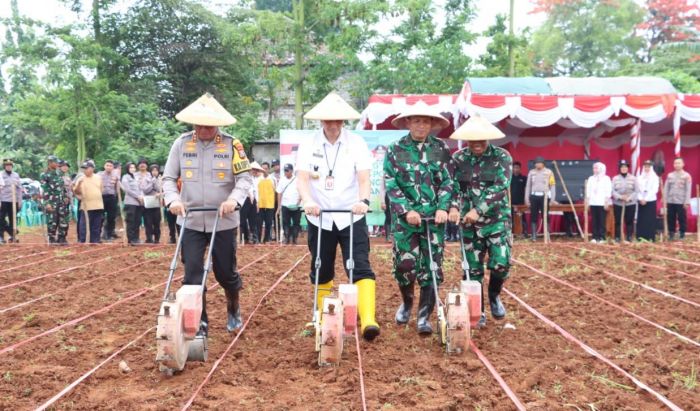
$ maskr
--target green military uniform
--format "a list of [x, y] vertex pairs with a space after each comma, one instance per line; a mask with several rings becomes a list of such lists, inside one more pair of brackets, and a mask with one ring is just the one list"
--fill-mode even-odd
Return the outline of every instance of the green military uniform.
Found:
[[[450, 152], [445, 142], [429, 134], [449, 125], [449, 121], [420, 101], [391, 121], [396, 127], [410, 129], [410, 133], [388, 147], [384, 162], [385, 186], [393, 223], [393, 274], [398, 283], [403, 302], [395, 314], [396, 324], [405, 324], [409, 321], [414, 295], [414, 282], [419, 282], [420, 292], [416, 326], [419, 334], [429, 334], [433, 331], [429, 318], [436, 304], [434, 282], [438, 284], [442, 282], [442, 265], [445, 228], [443, 224], [423, 221], [418, 225], [409, 224], [409, 214], [416, 213], [422, 218], [434, 218], [439, 210], [445, 212], [445, 217], [450, 206], [453, 192], [452, 167]], [[437, 267], [434, 280], [431, 271], [430, 248]]]
[[[422, 288], [432, 284], [425, 226], [415, 226], [407, 223], [403, 215], [410, 211], [415, 211], [425, 217], [432, 217], [438, 209], [447, 211], [452, 200], [453, 182], [451, 175], [452, 165], [449, 148], [442, 140], [429, 135], [421, 149], [418, 142], [414, 141], [409, 134], [390, 146], [384, 161], [385, 183], [391, 212], [394, 216], [393, 248], [394, 256], [393, 275], [401, 287], [412, 284], [417, 280]], [[430, 224], [433, 257], [440, 268], [442, 263], [444, 239], [444, 227]], [[442, 269], [438, 268], [438, 283], [442, 282]]]
[[508, 192], [512, 171], [512, 158], [506, 150], [490, 145], [481, 156], [474, 156], [467, 147], [454, 155], [455, 169], [455, 179], [460, 189], [453, 202], [454, 207], [461, 209], [462, 216], [474, 208], [480, 216], [477, 222], [463, 227], [462, 231], [471, 279], [481, 282], [484, 275], [483, 264], [487, 251], [489, 255], [487, 266], [493, 275], [504, 280], [509, 276], [511, 240], [511, 210], [508, 203]]
[[511, 209], [508, 198], [510, 181], [512, 174], [512, 158], [506, 150], [493, 145], [488, 141], [503, 138], [504, 134], [484, 118], [472, 115], [450, 138], [468, 141], [469, 147], [455, 153], [453, 157], [455, 172], [454, 177], [459, 186], [458, 194], [453, 197], [451, 212], [459, 210], [459, 218], [463, 222], [462, 235], [470, 278], [482, 283], [482, 308], [481, 318], [478, 325], [482, 327], [486, 325], [486, 318], [483, 307], [483, 287], [484, 263], [487, 252], [489, 256], [487, 264], [490, 274], [488, 294], [492, 316], [497, 319], [505, 318], [506, 310], [500, 299], [500, 294], [505, 280], [509, 275], [512, 242], [511, 223]]
[[[50, 243], [67, 243], [66, 239], [70, 218], [70, 208], [69, 199], [66, 194], [65, 185], [62, 172], [58, 169], [47, 168], [45, 172], [41, 174], [40, 179], [43, 192], [44, 210], [47, 220], [48, 237]], [[56, 157], [50, 157], [49, 162], [57, 162]], [[47, 206], [51, 206], [51, 211], [47, 211]]]

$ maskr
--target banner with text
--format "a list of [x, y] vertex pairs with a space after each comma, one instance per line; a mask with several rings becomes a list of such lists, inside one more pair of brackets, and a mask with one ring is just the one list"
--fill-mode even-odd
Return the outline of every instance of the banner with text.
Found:
[[[371, 189], [370, 208], [372, 212], [368, 214], [367, 221], [368, 225], [376, 226], [384, 224], [384, 213], [381, 207], [380, 189], [383, 176], [383, 166], [385, 154], [389, 145], [408, 133], [404, 130], [385, 130], [381, 131], [373, 130], [353, 130], [352, 132], [363, 137], [374, 158], [373, 166], [371, 172]], [[303, 141], [311, 139], [318, 130], [280, 130], [280, 163], [283, 167], [286, 163], [296, 165], [296, 155], [299, 144]]]

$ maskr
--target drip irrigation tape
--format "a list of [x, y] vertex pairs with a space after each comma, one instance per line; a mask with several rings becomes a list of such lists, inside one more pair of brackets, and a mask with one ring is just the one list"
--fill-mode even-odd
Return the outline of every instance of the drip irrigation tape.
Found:
[[472, 351], [476, 354], [478, 358], [485, 366], [504, 391], [511, 400], [515, 406], [519, 411], [525, 411], [526, 407], [522, 403], [517, 396], [511, 389], [495, 368], [490, 362], [487, 358], [478, 348], [471, 339], [469, 341]]
[[157, 327], [153, 326], [137, 337], [120, 348], [100, 363], [67, 386], [62, 390], [37, 408], [36, 411], [43, 411], [55, 403], [60, 399], [93, 374], [103, 366], [125, 350], [132, 346]]
[[262, 296], [256, 305], [250, 313], [246, 320], [234, 338], [221, 355], [215, 362], [207, 375], [199, 385], [186, 403], [182, 407], [182, 411], [189, 409], [198, 395], [211, 378], [213, 374], [224, 358], [231, 350], [247, 327], [252, 318], [270, 293], [310, 254], [306, 253], [300, 258], [286, 271], [279, 277], [276, 281]]
[[609, 301], [597, 295], [592, 293], [585, 289], [572, 284], [531, 266], [512, 257], [512, 261], [540, 275], [548, 278], [556, 282], [595, 299], [603, 303], [613, 307], [637, 319], [676, 337], [687, 343], [700, 347], [700, 343], [682, 335], [635, 313], [627, 309]]
[[625, 257], [617, 254], [611, 254], [603, 252], [598, 250], [594, 250], [587, 248], [583, 248], [571, 246], [565, 244], [561, 244], [565, 247], [581, 251], [602, 255], [609, 257], [613, 257], [617, 258], [636, 264], [659, 270], [663, 272], [667, 271], [671, 271], [700, 281], [700, 276], [693, 275], [683, 271], [644, 262]]
[[554, 322], [526, 303], [513, 293], [504, 287], [503, 289], [506, 293], [524, 307], [532, 314], [548, 325], [553, 328], [569, 341], [577, 345], [589, 354], [606, 364], [631, 381], [639, 388], [649, 393], [673, 411], [682, 411], [682, 409], [668, 399], [651, 388], [617, 365], [606, 357], [571, 334]]

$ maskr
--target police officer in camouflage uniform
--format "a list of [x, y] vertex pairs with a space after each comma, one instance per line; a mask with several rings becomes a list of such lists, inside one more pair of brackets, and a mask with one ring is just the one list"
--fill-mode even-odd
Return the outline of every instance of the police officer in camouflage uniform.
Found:
[[[433, 330], [429, 318], [436, 304], [431, 274], [428, 241], [431, 242], [434, 260], [439, 265], [437, 283], [441, 283], [444, 237], [444, 224], [447, 220], [447, 212], [452, 200], [453, 182], [451, 175], [452, 163], [449, 149], [443, 140], [429, 134], [450, 125], [447, 120], [424, 103], [419, 102], [391, 122], [395, 127], [408, 129], [410, 133], [389, 146], [384, 162], [385, 184], [394, 223], [393, 230], [393, 251], [394, 255], [393, 276], [397, 280], [403, 301], [394, 318], [398, 324], [408, 324], [414, 297], [414, 283], [418, 281], [420, 288], [419, 304], [417, 315], [417, 329], [420, 334], [431, 334]], [[427, 239], [425, 224], [429, 224], [431, 236]], [[434, 222], [422, 222], [425, 217], [434, 217]]]
[[508, 200], [508, 193], [512, 170], [512, 158], [506, 150], [493, 145], [488, 142], [505, 136], [502, 132], [486, 120], [477, 116], [473, 116], [451, 135], [451, 139], [468, 141], [469, 146], [455, 153], [453, 157], [455, 170], [454, 178], [460, 188], [454, 197], [449, 216], [450, 221], [455, 222], [461, 221], [463, 228], [462, 232], [469, 269], [470, 278], [482, 282], [482, 314], [478, 326], [485, 327], [486, 319], [483, 307], [483, 288], [484, 262], [487, 252], [489, 256], [487, 266], [490, 272], [488, 294], [492, 316], [496, 319], [503, 319], [507, 313], [500, 299], [500, 295], [503, 285], [509, 274], [512, 241], [511, 228], [511, 210]]
[[43, 192], [43, 202], [44, 210], [47, 220], [48, 237], [50, 244], [67, 244], [66, 236], [67, 236], [70, 217], [69, 206], [70, 208], [70, 200], [66, 194], [65, 184], [62, 173], [58, 168], [59, 160], [54, 156], [49, 156], [47, 170], [41, 174], [40, 179]]

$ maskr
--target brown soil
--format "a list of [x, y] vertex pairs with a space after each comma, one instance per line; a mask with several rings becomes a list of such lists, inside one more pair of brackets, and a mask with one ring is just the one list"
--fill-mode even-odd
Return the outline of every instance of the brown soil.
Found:
[[[357, 355], [354, 339], [347, 340], [340, 366], [318, 368], [313, 338], [302, 333], [311, 315], [312, 290], [308, 278], [310, 261], [308, 257], [272, 292], [194, 402], [194, 408], [247, 409], [361, 409]], [[462, 356], [446, 356], [436, 337], [422, 338], [416, 334], [414, 318], [407, 327], [393, 324], [393, 315], [401, 300], [391, 273], [391, 252], [380, 239], [372, 249], [371, 260], [377, 275], [377, 317], [383, 332], [375, 342], [361, 342], [365, 384], [369, 409], [458, 409], [509, 410], [514, 406], [473, 352]], [[473, 332], [475, 342], [528, 409], [660, 409], [663, 405], [598, 360], [571, 343], [505, 295], [508, 314], [504, 321], [490, 321], [486, 329]], [[0, 273], [0, 286], [111, 256], [115, 258], [56, 276], [0, 291], [0, 310], [50, 293], [51, 297], [1, 314], [0, 349], [87, 314], [165, 280], [172, 246], [155, 248], [104, 246], [97, 253], [76, 254], [89, 248], [76, 248], [49, 263]], [[683, 387], [684, 378], [700, 367], [698, 349], [604, 304], [521, 267], [515, 267], [507, 287], [539, 311], [683, 408], [692, 409], [700, 402], [700, 388]], [[0, 355], [0, 409], [28, 409], [36, 407], [137, 336], [154, 326], [163, 287], [157, 288], [95, 316]], [[209, 292], [208, 309], [211, 322], [208, 363], [188, 363], [185, 371], [170, 378], [161, 374], [155, 363], [154, 331], [108, 363], [57, 403], [54, 409], [174, 409], [183, 406], [234, 337], [224, 329], [225, 298], [220, 287]], [[578, 260], [696, 301], [700, 300], [693, 280], [586, 253], [581, 256], [556, 244], [546, 249], [549, 254], [571, 257], [573, 264], [528, 250], [543, 247], [517, 242], [515, 256], [521, 260], [698, 341], [700, 310], [575, 265]], [[242, 246], [238, 253], [240, 267], [266, 254], [270, 255], [243, 272], [242, 308], [244, 318], [276, 279], [306, 252], [306, 247]], [[57, 249], [42, 246], [12, 245], [13, 254], [1, 255], [2, 260], [22, 256], [28, 260], [52, 257]], [[459, 278], [459, 261], [452, 254], [446, 259], [447, 287], [455, 287]], [[624, 253], [629, 258], [645, 258], [644, 249]], [[700, 276], [699, 268], [684, 265], [682, 270]], [[121, 372], [117, 364], [124, 359], [132, 371]], [[87, 280], [89, 284], [66, 291], [61, 289]], [[338, 261], [336, 281], [346, 281]], [[116, 270], [138, 263], [144, 264], [115, 274]], [[682, 250], [665, 255], [683, 259]], [[617, 247], [600, 247], [607, 252], [622, 251]], [[25, 262], [24, 258], [6, 264], [13, 267]], [[666, 262], [654, 259], [652, 263], [665, 266]], [[695, 261], [688, 252], [686, 260]]]

